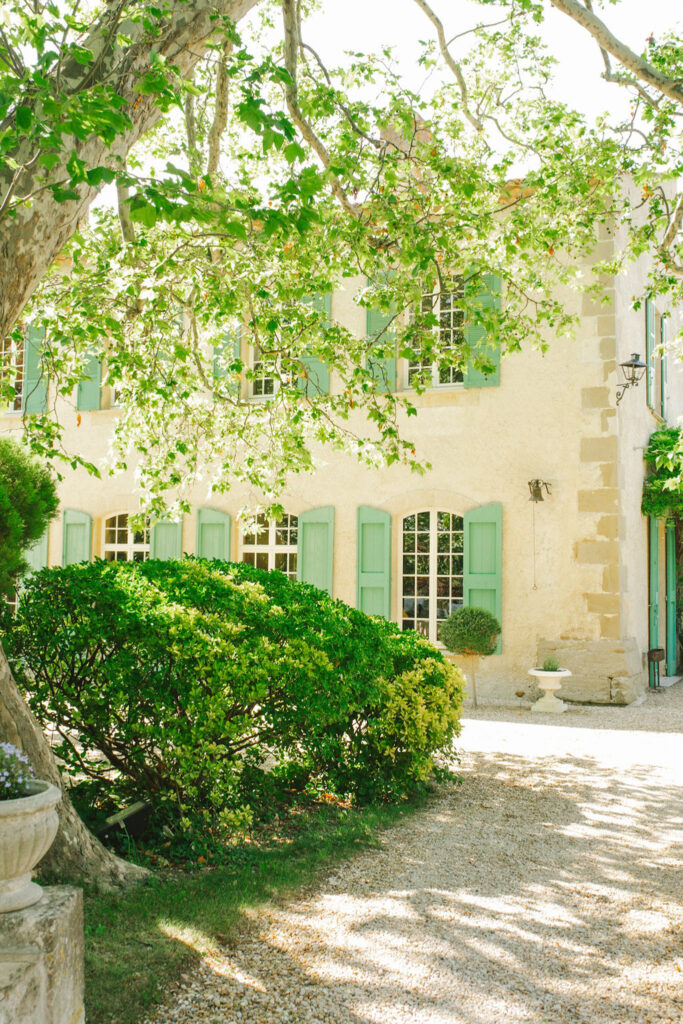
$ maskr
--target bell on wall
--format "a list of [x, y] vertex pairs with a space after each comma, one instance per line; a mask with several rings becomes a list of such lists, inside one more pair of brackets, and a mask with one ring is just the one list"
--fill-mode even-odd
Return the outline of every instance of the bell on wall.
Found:
[[528, 485], [530, 493], [530, 502], [539, 502], [544, 501], [543, 492], [543, 488], [545, 487], [547, 495], [551, 495], [550, 487], [548, 483], [537, 478], [532, 480], [528, 481]]

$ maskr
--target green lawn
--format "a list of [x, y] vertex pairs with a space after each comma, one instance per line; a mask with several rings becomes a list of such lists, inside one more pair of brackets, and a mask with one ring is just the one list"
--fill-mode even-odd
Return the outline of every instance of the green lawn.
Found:
[[398, 806], [350, 810], [332, 806], [309, 808], [287, 840], [262, 842], [236, 847], [232, 862], [224, 866], [158, 878], [123, 895], [86, 894], [86, 1018], [89, 1024], [137, 1024], [180, 970], [206, 952], [227, 942], [238, 932], [243, 910], [312, 882], [319, 872], [359, 849], [376, 844], [378, 831], [417, 809], [419, 803]]

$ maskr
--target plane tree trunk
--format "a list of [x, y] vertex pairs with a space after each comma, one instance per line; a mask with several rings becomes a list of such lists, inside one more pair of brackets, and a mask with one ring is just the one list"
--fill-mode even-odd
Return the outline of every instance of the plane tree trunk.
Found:
[[[152, 65], [152, 55], [158, 55], [176, 68], [183, 79], [192, 79], [193, 69], [217, 31], [217, 16], [224, 15], [236, 22], [252, 9], [259, 0], [170, 0], [158, 22], [158, 32], [151, 37], [140, 21], [132, 22], [120, 19], [121, 0], [111, 0], [83, 45], [95, 54], [95, 65], [64, 64], [59, 86], [73, 94], [106, 82], [124, 101], [123, 110], [131, 120], [131, 128], [108, 143], [94, 135], [84, 139], [64, 137], [58, 161], [49, 171], [39, 161], [41, 150], [29, 140], [13, 154], [13, 167], [8, 161], [0, 165], [0, 341], [13, 328], [27, 302], [87, 211], [99, 190], [84, 183], [75, 186], [80, 198], [58, 203], [48, 185], [68, 180], [66, 165], [73, 154], [89, 168], [102, 167], [121, 169], [126, 156], [135, 142], [158, 122], [162, 115], [153, 95], [142, 95], [136, 87]], [[115, 28], [133, 41], [124, 49], [110, 42], [116, 34]], [[34, 193], [29, 204], [18, 204], [10, 216], [11, 200]]]
[[118, 858], [105, 848], [86, 828], [72, 805], [50, 746], [39, 724], [23, 699], [14, 679], [4, 651], [0, 645], [0, 738], [17, 746], [28, 756], [36, 776], [57, 786], [62, 791], [62, 799], [58, 809], [60, 824], [56, 838], [50, 850], [41, 863], [41, 870], [63, 881], [98, 885], [105, 888], [123, 886], [143, 880], [149, 874], [147, 870]]

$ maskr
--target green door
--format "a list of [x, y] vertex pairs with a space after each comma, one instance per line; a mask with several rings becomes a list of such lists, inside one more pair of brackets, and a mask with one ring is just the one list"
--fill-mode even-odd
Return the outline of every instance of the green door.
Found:
[[357, 607], [368, 615], [381, 615], [389, 620], [391, 616], [391, 516], [387, 512], [368, 507], [359, 507], [358, 512], [357, 547]]
[[671, 676], [676, 675], [678, 657], [677, 652], [678, 643], [677, 638], [676, 576], [676, 555], [675, 524], [667, 521], [666, 528], [666, 675]]
[[[649, 516], [649, 649], [659, 648], [659, 538], [658, 519]], [[649, 661], [649, 686], [655, 686], [655, 664]]]

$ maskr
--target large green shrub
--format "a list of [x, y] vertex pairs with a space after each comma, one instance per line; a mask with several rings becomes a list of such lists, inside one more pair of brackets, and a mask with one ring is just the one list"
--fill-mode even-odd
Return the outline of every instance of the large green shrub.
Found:
[[425, 639], [355, 610], [312, 587], [246, 565], [186, 558], [181, 561], [133, 563], [97, 562], [41, 571], [28, 579], [15, 626], [3, 639], [16, 673], [29, 694], [31, 707], [41, 722], [54, 722], [63, 738], [58, 751], [72, 774], [111, 778], [125, 797], [151, 798], [177, 816], [203, 813], [213, 826], [222, 814], [224, 825], [243, 818], [260, 798], [267, 799], [268, 778], [279, 774], [299, 781], [311, 778], [330, 791], [353, 794], [360, 801], [397, 798], [420, 787], [432, 772], [436, 752], [449, 751], [458, 729], [463, 677]]
[[57, 512], [58, 506], [55, 483], [48, 469], [41, 465], [31, 457], [23, 446], [11, 438], [0, 438], [0, 597], [12, 592], [18, 578], [28, 567], [23, 556], [27, 548], [41, 537], [49, 522]]

